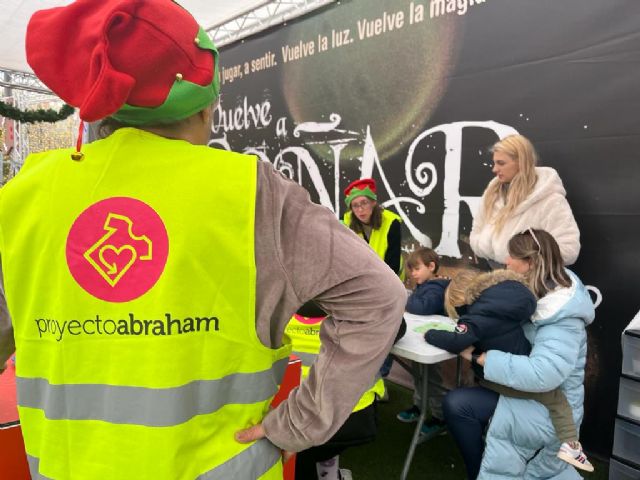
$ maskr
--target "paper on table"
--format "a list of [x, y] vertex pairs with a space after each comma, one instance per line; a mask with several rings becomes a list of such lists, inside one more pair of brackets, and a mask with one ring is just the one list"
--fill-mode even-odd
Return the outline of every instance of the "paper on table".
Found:
[[393, 353], [403, 358], [425, 364], [433, 364], [456, 356], [427, 343], [424, 338], [424, 333], [420, 333], [415, 330], [429, 323], [436, 323], [440, 325], [451, 325], [451, 328], [455, 328], [456, 322], [448, 317], [437, 315], [421, 316], [405, 312], [404, 317], [407, 324], [407, 332], [394, 346], [392, 350]]
[[441, 330], [452, 332], [455, 330], [455, 325], [448, 323], [439, 322], [435, 321], [431, 321], [421, 325], [419, 325], [413, 328], [413, 331], [420, 334], [423, 334], [432, 329]]

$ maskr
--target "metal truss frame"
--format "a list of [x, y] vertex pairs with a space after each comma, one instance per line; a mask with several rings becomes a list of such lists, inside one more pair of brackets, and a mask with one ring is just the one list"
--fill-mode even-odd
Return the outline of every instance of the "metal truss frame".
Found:
[[21, 90], [48, 95], [54, 95], [46, 86], [39, 81], [35, 75], [31, 73], [21, 72], [0, 68], [0, 87], [3, 87], [11, 89]]
[[335, 2], [337, 0], [274, 0], [265, 2], [262, 6], [239, 15], [222, 23], [209, 27], [207, 32], [218, 47], [223, 46], [243, 39], [266, 29], [286, 22], [328, 4]]
[[[238, 41], [267, 29], [287, 22], [321, 7], [331, 3], [340, 3], [340, 0], [265, 0], [258, 7], [242, 13], [222, 23], [211, 26], [205, 30], [217, 46], [223, 46]], [[56, 96], [31, 73], [23, 72], [0, 68], [0, 97], [11, 95], [11, 90], [20, 90], [30, 94], [16, 95], [20, 107]], [[19, 169], [28, 149], [20, 123], [16, 121], [16, 146], [9, 160], [13, 169]]]

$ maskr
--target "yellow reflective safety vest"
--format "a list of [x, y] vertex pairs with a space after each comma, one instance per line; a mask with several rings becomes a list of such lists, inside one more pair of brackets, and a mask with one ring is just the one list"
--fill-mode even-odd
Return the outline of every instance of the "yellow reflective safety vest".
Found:
[[[319, 336], [321, 324], [325, 317], [317, 317], [313, 318], [305, 317], [295, 314], [288, 323], [285, 329], [285, 334], [290, 340], [293, 352], [296, 355], [302, 360], [302, 379], [306, 378], [310, 368], [319, 354], [321, 346], [320, 338]], [[382, 378], [378, 377], [371, 388], [364, 393], [352, 411], [356, 412], [365, 408], [372, 404], [376, 396], [380, 397], [384, 396], [385, 388]]]
[[169, 139], [128, 127], [82, 148], [86, 158], [78, 163], [70, 159], [70, 148], [30, 156], [20, 173], [0, 191], [0, 249], [6, 297], [13, 323], [17, 353], [17, 374], [19, 413], [32, 477], [60, 480], [113, 479], [282, 479], [280, 451], [265, 439], [246, 446], [235, 441], [234, 432], [262, 421], [288, 362], [290, 344], [276, 350], [262, 346], [255, 329], [255, 299], [254, 220], [257, 166], [255, 158]]
[[[376, 253], [380, 258], [384, 261], [388, 246], [388, 235], [392, 222], [395, 220], [402, 222], [402, 220], [400, 216], [386, 209], [382, 209], [382, 221], [379, 229], [372, 229], [368, 244]], [[349, 227], [351, 223], [352, 212], [349, 210], [344, 214], [343, 219], [344, 224]], [[405, 276], [404, 267], [404, 260], [401, 254], [400, 263], [400, 269], [399, 276], [403, 281]], [[364, 239], [364, 237], [360, 232], [358, 235]]]

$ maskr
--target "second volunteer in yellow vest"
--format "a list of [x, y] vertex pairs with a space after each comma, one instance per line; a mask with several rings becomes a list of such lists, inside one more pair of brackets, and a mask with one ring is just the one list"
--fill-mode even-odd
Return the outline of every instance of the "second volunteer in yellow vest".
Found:
[[[295, 468], [295, 480], [307, 480], [317, 478], [351, 478], [344, 469], [339, 468], [339, 456], [346, 448], [365, 444], [374, 440], [377, 432], [377, 424], [375, 404], [376, 397], [380, 398], [384, 395], [385, 388], [382, 378], [378, 377], [353, 408], [353, 412], [332, 438], [322, 445], [316, 446], [298, 453]], [[309, 302], [300, 311], [307, 315], [315, 315], [311, 317], [295, 314], [285, 329], [285, 334], [291, 343], [293, 353], [302, 360], [302, 379], [306, 378], [320, 353], [321, 349], [320, 332], [322, 323], [327, 318], [321, 310], [315, 307], [314, 302]]]
[[[316, 359], [320, 352], [321, 347], [320, 336], [320, 326], [325, 317], [305, 317], [295, 314], [287, 326], [285, 332], [291, 344], [292, 352], [300, 358], [302, 363], [302, 379], [306, 378], [312, 365]], [[381, 378], [376, 378], [374, 383], [359, 400], [353, 409], [354, 412], [364, 409], [373, 403], [376, 397], [382, 397], [385, 389], [384, 384]]]
[[[405, 276], [403, 260], [401, 253], [401, 218], [396, 214], [380, 207], [377, 202], [376, 183], [373, 178], [364, 178], [352, 182], [345, 190], [345, 202], [348, 209], [343, 218], [343, 222], [358, 235], [363, 238], [381, 259], [404, 281]], [[393, 361], [389, 355], [384, 361], [380, 369], [380, 374], [384, 379], [389, 375]], [[385, 390], [385, 395], [381, 397], [382, 401], [388, 401], [388, 394]]]
[[357, 234], [364, 239], [382, 260], [397, 274], [402, 278], [404, 276], [401, 253], [401, 218], [396, 214], [383, 208], [377, 203], [376, 182], [371, 178], [364, 178], [352, 182], [345, 190], [345, 202], [348, 209], [343, 218], [344, 223]]

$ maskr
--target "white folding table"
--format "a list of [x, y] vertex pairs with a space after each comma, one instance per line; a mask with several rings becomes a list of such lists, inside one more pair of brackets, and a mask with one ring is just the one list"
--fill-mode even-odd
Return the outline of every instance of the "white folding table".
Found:
[[[432, 322], [455, 325], [455, 321], [447, 317], [437, 315], [423, 316], [405, 313], [404, 317], [407, 324], [406, 334], [392, 348], [391, 353], [399, 364], [413, 375], [416, 385], [420, 384], [421, 389], [420, 394], [420, 414], [403, 468], [401, 480], [406, 480], [415, 450], [418, 444], [429, 439], [421, 433], [421, 428], [424, 423], [428, 407], [429, 387], [428, 366], [456, 357], [457, 356], [427, 343], [424, 339], [424, 333], [417, 332], [416, 329], [424, 328], [425, 324]], [[460, 384], [460, 357], [458, 357], [457, 374], [456, 384]], [[409, 365], [406, 360], [414, 361], [413, 365]]]

